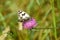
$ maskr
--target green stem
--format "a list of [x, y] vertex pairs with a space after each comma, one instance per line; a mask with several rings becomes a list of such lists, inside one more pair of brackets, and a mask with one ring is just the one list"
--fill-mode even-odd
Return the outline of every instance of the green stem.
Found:
[[34, 32], [31, 30], [29, 30], [29, 40], [33, 40], [33, 38]]
[[52, 7], [52, 12], [53, 22], [53, 26], [54, 30], [53, 28], [54, 32], [55, 38], [57, 40], [56, 38], [57, 38], [56, 26], [56, 20], [55, 13], [54, 4], [54, 0], [52, 0], [52, 5], [51, 3]]

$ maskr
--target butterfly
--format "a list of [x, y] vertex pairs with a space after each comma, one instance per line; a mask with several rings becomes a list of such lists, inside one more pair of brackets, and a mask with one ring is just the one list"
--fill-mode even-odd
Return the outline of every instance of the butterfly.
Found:
[[22, 22], [27, 21], [32, 18], [30, 16], [30, 14], [29, 16], [26, 12], [19, 10], [18, 13], [18, 21]]
[[21, 27], [22, 25], [21, 29], [23, 27], [25, 29], [30, 29], [34, 28], [37, 24], [35, 19], [31, 17], [30, 16], [29, 14], [23, 11], [19, 10], [18, 13], [18, 21], [23, 23], [22, 24]]

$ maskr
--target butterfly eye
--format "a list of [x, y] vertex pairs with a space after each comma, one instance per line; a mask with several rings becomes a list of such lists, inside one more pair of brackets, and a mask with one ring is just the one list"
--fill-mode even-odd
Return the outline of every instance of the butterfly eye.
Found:
[[24, 14], [26, 13], [22, 14], [22, 16], [26, 15]]

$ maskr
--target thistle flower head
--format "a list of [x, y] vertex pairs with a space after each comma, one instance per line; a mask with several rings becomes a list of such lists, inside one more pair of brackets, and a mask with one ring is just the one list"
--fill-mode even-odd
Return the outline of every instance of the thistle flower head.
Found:
[[36, 27], [37, 24], [34, 18], [31, 19], [27, 21], [23, 22], [23, 28], [26, 29], [31, 29], [35, 27]]

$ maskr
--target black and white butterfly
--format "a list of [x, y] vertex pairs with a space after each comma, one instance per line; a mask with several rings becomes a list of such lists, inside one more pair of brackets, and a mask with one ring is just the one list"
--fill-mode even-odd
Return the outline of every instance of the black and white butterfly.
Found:
[[30, 15], [29, 16], [26, 12], [19, 10], [18, 13], [18, 21], [22, 22], [25, 21], [29, 20], [31, 18]]

